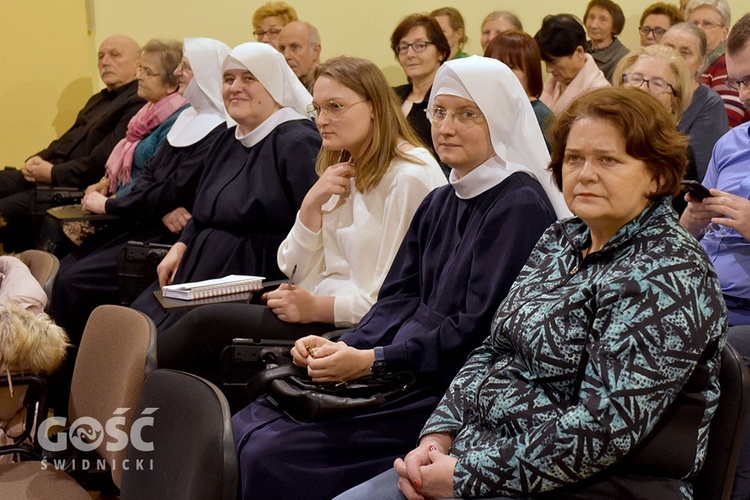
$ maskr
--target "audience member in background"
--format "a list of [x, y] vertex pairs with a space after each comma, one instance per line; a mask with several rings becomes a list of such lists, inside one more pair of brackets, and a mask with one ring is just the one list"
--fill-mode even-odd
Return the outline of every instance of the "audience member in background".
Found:
[[549, 144], [546, 138], [548, 128], [554, 120], [554, 115], [551, 111], [539, 98], [543, 89], [540, 52], [535, 40], [527, 33], [515, 31], [506, 31], [493, 38], [484, 54], [487, 57], [498, 59], [509, 67], [520, 81], [530, 101], [541, 130], [542, 130], [549, 151]]
[[226, 131], [226, 111], [221, 97], [222, 65], [229, 52], [229, 47], [218, 41], [205, 38], [187, 38], [184, 42], [184, 57], [175, 71], [179, 84], [179, 93], [190, 102], [191, 107], [182, 112], [167, 135], [167, 142], [145, 166], [142, 175], [128, 196], [108, 198], [97, 192], [88, 193], [83, 200], [83, 208], [92, 213], [107, 213], [121, 216], [122, 224], [116, 223], [91, 236], [78, 248], [62, 260], [56, 282], [50, 310], [57, 323], [66, 329], [75, 345], [79, 344], [89, 314], [100, 304], [119, 304], [117, 268], [118, 254], [128, 241], [173, 244], [191, 217], [196, 190], [213, 142]]
[[[392, 49], [409, 82], [393, 89], [402, 102], [402, 110], [409, 123], [414, 129], [421, 142], [437, 157], [430, 133], [430, 124], [425, 113], [429, 96], [437, 70], [450, 57], [450, 47], [438, 23], [433, 17], [420, 14], [411, 14], [400, 21], [392, 33], [390, 41]], [[449, 170], [447, 166], [440, 165], [447, 177]]]
[[597, 65], [611, 84], [614, 69], [620, 60], [629, 53], [629, 49], [623, 45], [617, 37], [622, 32], [625, 22], [625, 17], [619, 5], [610, 0], [591, 0], [588, 5], [584, 17], [584, 21], [589, 40], [586, 45], [586, 52], [592, 55]]
[[[178, 116], [189, 104], [177, 91], [179, 84], [175, 71], [182, 59], [182, 43], [175, 41], [164, 41], [153, 39], [140, 49], [137, 75], [138, 85], [138, 95], [147, 101], [128, 124], [126, 136], [115, 147], [106, 162], [106, 175], [99, 182], [88, 187], [86, 193], [97, 193], [122, 198], [130, 192], [138, 179], [145, 164], [155, 155]], [[66, 255], [89, 236], [99, 230], [101, 226], [85, 221], [62, 222], [48, 214], [45, 219], [39, 239], [38, 247], [62, 257]], [[53, 211], [66, 209], [68, 207], [54, 207]]]
[[[721, 291], [729, 313], [729, 340], [750, 366], [750, 171], [748, 167], [750, 160], [750, 123], [746, 123], [731, 130], [716, 142], [703, 185], [710, 189], [712, 196], [700, 201], [688, 195], [688, 207], [681, 218], [681, 222], [700, 242], [716, 269], [721, 285]], [[728, 37], [726, 57], [728, 78], [731, 84], [737, 86], [741, 100], [750, 111], [750, 14], [745, 14], [733, 27]], [[732, 499], [744, 499], [750, 498], [750, 433], [746, 431], [745, 440], [738, 464]]]
[[452, 7], [445, 7], [431, 11], [430, 15], [434, 17], [440, 26], [449, 44], [451, 51], [449, 59], [456, 59], [470, 56], [462, 50], [464, 45], [469, 41], [465, 31], [464, 19], [460, 12], [456, 9]]
[[211, 147], [196, 194], [192, 214], [179, 239], [158, 266], [159, 282], [144, 291], [131, 306], [150, 316], [162, 331], [182, 314], [165, 312], [152, 294], [161, 285], [197, 281], [235, 274], [259, 275], [271, 280], [283, 277], [276, 264], [277, 250], [294, 223], [296, 214], [305, 195], [317, 179], [314, 166], [320, 146], [320, 136], [305, 112], [312, 99], [276, 49], [264, 43], [245, 43], [234, 48], [224, 62], [222, 96], [229, 115], [238, 125], [220, 134]]
[[489, 58], [471, 57], [447, 62], [438, 72], [429, 102], [433, 139], [443, 162], [451, 166], [450, 185], [435, 190], [426, 197], [416, 213], [373, 308], [354, 330], [345, 333], [337, 344], [314, 335], [298, 340], [291, 352], [297, 365], [306, 367], [313, 380], [353, 380], [378, 371], [412, 370], [419, 378], [404, 396], [362, 414], [315, 423], [299, 423], [288, 417], [263, 396], [233, 417], [244, 498], [291, 498], [326, 499], [392, 466], [394, 459], [413, 447], [418, 432], [471, 350], [481, 343], [489, 330], [493, 312], [524, 263], [537, 238], [555, 219], [554, 205], [566, 212], [560, 192], [553, 186], [545, 167], [549, 159], [526, 95], [516, 77], [504, 64]]
[[513, 13], [509, 11], [494, 11], [486, 16], [482, 23], [481, 34], [481, 41], [482, 51], [486, 51], [491, 40], [500, 33], [507, 31], [523, 31], [523, 27], [519, 18]]
[[287, 277], [294, 273], [295, 286], [284, 285], [267, 294], [267, 306], [250, 304], [225, 304], [200, 307], [159, 335], [158, 346], [159, 366], [187, 371], [218, 381], [220, 352], [237, 337], [298, 339], [306, 335], [320, 334], [340, 328], [355, 326], [371, 308], [415, 212], [424, 197], [433, 189], [446, 183], [444, 175], [429, 151], [420, 146], [382, 72], [370, 61], [357, 58], [340, 57], [326, 61], [320, 66], [316, 76], [313, 106], [317, 114], [316, 122], [323, 140], [316, 167], [320, 177], [305, 197], [292, 230], [278, 249], [278, 266]]
[[[558, 118], [553, 133], [552, 172], [575, 216], [557, 222], [543, 235], [494, 318], [492, 332], [461, 369], [422, 430], [418, 446], [388, 472], [340, 496], [338, 500], [396, 498], [398, 488], [409, 498], [515, 498], [666, 499], [693, 498], [691, 479], [704, 462], [710, 419], [718, 403], [720, 352], [726, 338], [726, 316], [715, 271], [697, 242], [679, 225], [669, 202], [678, 191], [685, 166], [686, 139], [673, 127], [671, 116], [650, 95], [632, 90], [598, 89], [575, 100]], [[667, 447], [648, 440], [657, 425], [679, 446]], [[684, 409], [690, 412], [679, 428], [669, 426]]]
[[641, 47], [643, 47], [661, 43], [662, 37], [673, 25], [684, 22], [684, 17], [681, 11], [675, 5], [662, 2], [657, 2], [647, 7], [642, 13], [639, 26], [640, 42]]
[[[692, 85], [693, 78], [684, 61], [673, 49], [662, 45], [646, 46], [632, 52], [622, 60], [615, 70], [616, 87], [637, 88], [650, 94], [658, 100], [672, 116], [676, 127], [692, 99], [693, 90]], [[691, 180], [699, 180], [695, 160], [695, 154], [692, 148], [688, 143], [687, 154], [687, 161], [684, 178]], [[678, 214], [682, 213], [686, 205], [683, 193], [678, 193], [673, 200], [673, 206]]]
[[545, 63], [547, 72], [552, 76], [545, 82], [540, 99], [556, 114], [560, 114], [577, 96], [594, 89], [611, 85], [590, 54], [586, 53], [586, 33], [583, 26], [575, 16], [569, 14], [547, 15], [543, 21], [541, 29], [535, 34], [534, 38], [539, 47], [542, 59]]
[[143, 105], [145, 101], [137, 96], [136, 68], [139, 47], [135, 41], [123, 35], [114, 35], [105, 39], [99, 48], [98, 57], [99, 75], [106, 88], [93, 95], [79, 113], [73, 126], [45, 149], [30, 157], [22, 169], [8, 168], [0, 172], [0, 239], [6, 252], [23, 250], [35, 246], [30, 214], [34, 190], [37, 185], [48, 185], [83, 189], [103, 176], [106, 161], [116, 144], [125, 136], [128, 122]]
[[282, 29], [291, 22], [298, 20], [297, 14], [294, 8], [282, 1], [272, 0], [259, 7], [253, 14], [252, 20], [253, 30], [253, 34], [258, 42], [267, 43], [278, 49], [278, 37]]
[[115, 147], [106, 164], [107, 175], [99, 182], [87, 188], [87, 194], [93, 192], [112, 194], [117, 197], [122, 197], [129, 193], [139, 177], [144, 165], [155, 153], [164, 140], [181, 111], [190, 103], [178, 92], [179, 82], [175, 72], [183, 58], [182, 43], [175, 41], [163, 41], [154, 39], [146, 43], [140, 50], [137, 74], [138, 86], [138, 95], [147, 101], [128, 124], [128, 134]]
[[321, 41], [318, 30], [308, 22], [292, 21], [283, 28], [278, 36], [278, 49], [283, 55], [289, 66], [308, 91], [311, 93], [315, 70], [320, 63]]
[[704, 32], [694, 25], [687, 23], [679, 23], [670, 28], [662, 39], [662, 44], [675, 50], [685, 61], [690, 74], [694, 76], [692, 83], [693, 97], [678, 124], [679, 130], [689, 138], [689, 142], [695, 153], [698, 180], [702, 180], [705, 175], [714, 145], [729, 129], [728, 121], [723, 102], [718, 94], [707, 86], [699, 85], [698, 78], [705, 62], [706, 50], [706, 41]]
[[730, 8], [726, 0], [691, 0], [686, 7], [686, 19], [701, 29], [706, 34], [707, 46], [706, 66], [700, 78], [700, 83], [708, 86], [717, 92], [724, 102], [729, 122], [729, 127], [733, 127], [750, 120], [750, 111], [745, 108], [739, 96], [738, 90], [728, 87], [724, 82], [727, 77], [726, 56], [726, 39], [731, 23], [731, 13]]

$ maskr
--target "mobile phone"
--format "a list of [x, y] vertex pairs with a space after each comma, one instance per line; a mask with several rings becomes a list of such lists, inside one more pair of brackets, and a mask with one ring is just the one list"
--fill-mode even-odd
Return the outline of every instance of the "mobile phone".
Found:
[[712, 196], [708, 188], [705, 187], [697, 181], [693, 180], [682, 180], [681, 185], [682, 189], [687, 192], [693, 197], [701, 201], [706, 198]]

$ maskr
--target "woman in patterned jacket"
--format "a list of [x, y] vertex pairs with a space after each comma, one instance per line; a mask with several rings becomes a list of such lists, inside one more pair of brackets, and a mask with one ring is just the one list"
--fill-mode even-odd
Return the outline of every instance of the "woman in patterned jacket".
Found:
[[[390, 471], [342, 495], [347, 498], [399, 498], [396, 483], [407, 498], [484, 497], [527, 497], [551, 490], [554, 498], [693, 498], [691, 478], [700, 470], [706, 450], [708, 425], [718, 400], [719, 353], [725, 340], [726, 314], [715, 272], [701, 248], [680, 226], [670, 203], [684, 171], [686, 139], [678, 134], [669, 115], [651, 96], [633, 89], [599, 89], [577, 99], [560, 117], [554, 129], [551, 171], [575, 217], [558, 221], [545, 232], [494, 318], [491, 335], [469, 358], [422, 430], [419, 445]], [[671, 411], [691, 391], [697, 410], [691, 425], [667, 426], [666, 432], [678, 432], [680, 445], [673, 449], [641, 443], [659, 423], [658, 429], [685, 414]]]

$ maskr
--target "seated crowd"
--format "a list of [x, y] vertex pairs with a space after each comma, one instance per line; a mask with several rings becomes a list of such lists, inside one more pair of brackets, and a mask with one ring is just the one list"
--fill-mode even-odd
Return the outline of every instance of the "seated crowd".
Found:
[[[727, 339], [750, 362], [750, 13], [733, 24], [727, 0], [691, 0], [680, 7], [658, 1], [640, 16], [640, 48], [631, 51], [617, 38], [627, 27], [622, 8], [611, 0], [590, 0], [582, 18], [569, 13], [547, 15], [533, 34], [512, 11], [493, 11], [482, 20], [480, 57], [463, 52], [468, 38], [461, 13], [453, 7], [406, 15], [381, 42], [389, 44], [409, 83], [391, 88], [380, 68], [364, 58], [340, 56], [321, 61], [322, 35], [283, 1], [271, 1], [256, 10], [251, 21], [256, 40], [233, 47], [209, 38], [149, 41], [142, 47], [122, 34], [105, 38], [99, 50], [99, 71], [105, 89], [91, 97], [69, 130], [19, 168], [0, 171], [0, 240], [8, 253], [38, 246], [62, 258], [50, 300], [17, 258], [0, 256], [0, 375], [23, 369], [51, 375], [49, 400], [56, 415], [66, 415], [73, 367], [89, 314], [100, 304], [119, 304], [117, 257], [131, 241], [171, 246], [131, 305], [156, 323], [158, 366], [195, 373], [221, 386], [227, 381], [221, 353], [239, 337], [288, 342], [291, 362], [317, 384], [342, 385], [407, 371], [413, 380], [394, 398], [359, 411], [307, 422], [291, 416], [282, 400], [266, 397], [231, 399], [242, 498], [549, 498], [690, 498], [711, 437], [708, 428], [718, 405], [720, 354]], [[283, 282], [252, 303], [226, 303], [169, 309], [160, 300], [161, 287], [232, 275], [253, 275]], [[698, 393], [698, 417], [671, 454], [648, 443], [689, 392]], [[31, 213], [43, 185], [82, 191], [76, 219]], [[45, 361], [24, 368], [9, 353], [17, 331], [44, 336]], [[733, 498], [750, 498], [750, 436], [739, 459]], [[711, 191], [708, 198], [681, 191], [681, 181], [701, 183]], [[16, 415], [0, 416], [0, 441]]]

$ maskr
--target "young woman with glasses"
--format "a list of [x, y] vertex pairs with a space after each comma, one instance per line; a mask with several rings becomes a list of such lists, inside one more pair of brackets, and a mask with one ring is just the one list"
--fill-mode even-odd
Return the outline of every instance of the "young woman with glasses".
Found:
[[360, 58], [338, 57], [318, 66], [314, 88], [314, 99], [308, 108], [315, 120], [323, 142], [315, 167], [319, 178], [304, 198], [291, 231], [278, 248], [277, 261], [280, 270], [294, 281], [266, 294], [266, 304], [224, 304], [199, 307], [160, 335], [158, 349], [160, 366], [190, 371], [214, 380], [219, 379], [219, 357], [222, 349], [237, 337], [295, 340], [304, 336], [357, 325], [373, 304], [414, 214], [422, 200], [432, 189], [445, 184], [445, 178], [428, 150], [422, 147], [404, 118], [382, 72], [371, 62]]

